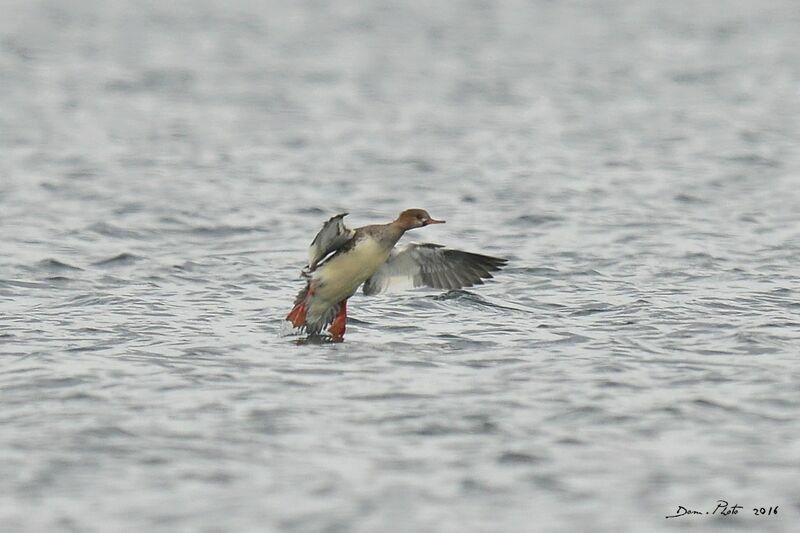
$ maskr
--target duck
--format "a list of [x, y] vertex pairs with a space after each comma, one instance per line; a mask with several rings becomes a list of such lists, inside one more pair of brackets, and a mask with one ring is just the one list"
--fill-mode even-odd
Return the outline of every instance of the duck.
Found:
[[447, 290], [460, 289], [480, 285], [507, 264], [506, 259], [454, 249], [434, 243], [410, 243], [403, 246], [395, 246], [406, 232], [431, 225], [444, 224], [444, 220], [436, 220], [424, 209], [414, 208], [402, 211], [396, 219], [389, 223], [369, 225], [353, 229], [347, 227], [342, 219], [350, 213], [337, 214], [326, 221], [309, 246], [307, 263], [300, 273], [306, 284], [298, 293], [291, 310], [285, 318], [294, 328], [311, 336], [318, 336], [327, 328], [333, 341], [342, 341], [345, 335], [347, 320], [347, 302], [363, 284], [363, 295], [371, 296], [402, 287], [427, 287]]

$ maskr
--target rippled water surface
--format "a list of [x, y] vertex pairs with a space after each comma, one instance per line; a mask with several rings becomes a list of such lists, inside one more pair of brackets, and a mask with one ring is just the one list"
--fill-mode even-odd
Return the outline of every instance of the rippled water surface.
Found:
[[[577, 2], [75, 2], [3, 0], [0, 27], [0, 513], [3, 531], [108, 531], [477, 532], [703, 530], [790, 531], [798, 522], [800, 485], [800, 150], [800, 13], [794, 0], [697, 2], [615, 1]], [[408, 236], [510, 259], [494, 282], [468, 291], [417, 290], [350, 301], [352, 320], [344, 344], [299, 344], [280, 330], [297, 289], [306, 246], [324, 219], [345, 209], [353, 226], [389, 220], [405, 207], [422, 207], [449, 222]], [[745, 507], [737, 516], [664, 519], [680, 505], [703, 512], [713, 510], [719, 498]], [[755, 517], [751, 508], [778, 505], [778, 516]]]

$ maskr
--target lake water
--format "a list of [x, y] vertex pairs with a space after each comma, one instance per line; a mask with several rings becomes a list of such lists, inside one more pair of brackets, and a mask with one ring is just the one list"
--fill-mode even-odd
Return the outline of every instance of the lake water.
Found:
[[[0, 522], [4, 531], [260, 531], [323, 532], [792, 531], [798, 522], [800, 495], [800, 12], [795, 1], [335, 2], [134, 2], [1, 0], [0, 34]], [[307, 245], [327, 217], [348, 210], [351, 226], [388, 221], [406, 207], [422, 207], [448, 222], [406, 236], [510, 259], [495, 281], [468, 291], [416, 290], [349, 301], [351, 321], [345, 343], [298, 345], [281, 327], [296, 292]], [[719, 498], [744, 507], [737, 515], [667, 518], [679, 507], [712, 512]], [[754, 516], [753, 508], [779, 506], [775, 516]]]

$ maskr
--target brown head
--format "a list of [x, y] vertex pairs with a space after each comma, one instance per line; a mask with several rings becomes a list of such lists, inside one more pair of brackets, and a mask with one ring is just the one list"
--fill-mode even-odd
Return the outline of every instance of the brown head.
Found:
[[428, 212], [422, 209], [407, 209], [401, 213], [393, 223], [397, 225], [405, 231], [429, 225], [430, 224], [442, 224], [446, 221], [433, 219]]

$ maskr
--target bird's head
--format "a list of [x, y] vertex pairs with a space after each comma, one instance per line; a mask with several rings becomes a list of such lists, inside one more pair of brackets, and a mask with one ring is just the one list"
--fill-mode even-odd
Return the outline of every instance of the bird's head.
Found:
[[395, 221], [403, 230], [409, 230], [433, 224], [441, 224], [446, 221], [433, 219], [425, 209], [407, 209], [400, 214]]

